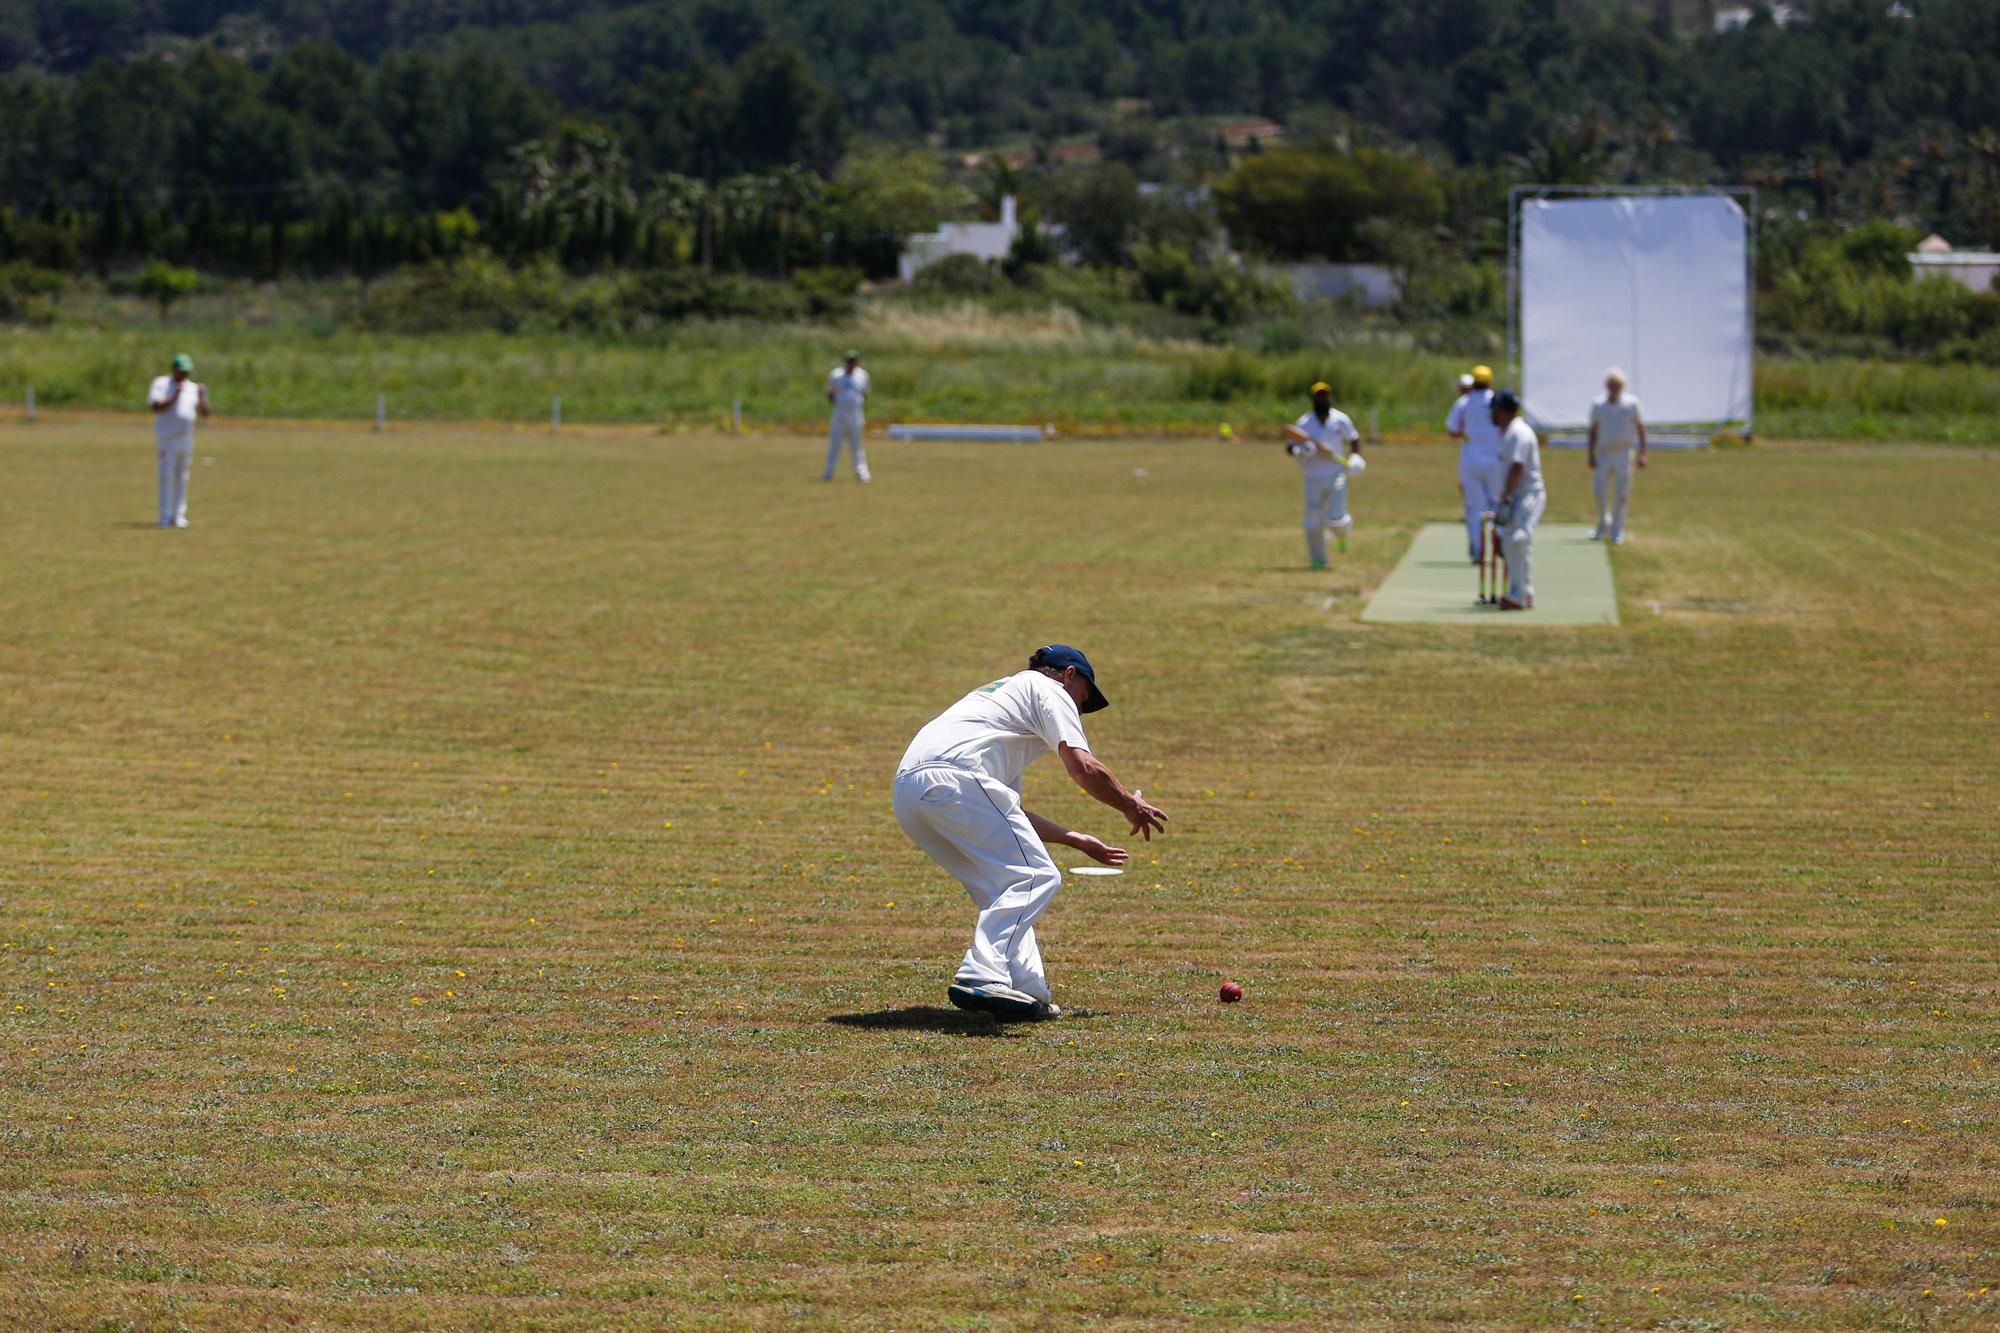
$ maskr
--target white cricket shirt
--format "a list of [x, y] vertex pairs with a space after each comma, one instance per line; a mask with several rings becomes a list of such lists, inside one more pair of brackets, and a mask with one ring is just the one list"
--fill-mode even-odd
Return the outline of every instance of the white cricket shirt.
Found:
[[1307, 480], [1344, 479], [1348, 473], [1344, 463], [1336, 460], [1346, 453], [1346, 445], [1358, 439], [1358, 432], [1350, 418], [1339, 410], [1330, 410], [1326, 421], [1320, 421], [1315, 412], [1309, 410], [1298, 418], [1295, 424], [1314, 439], [1329, 448], [1337, 457], [1333, 460], [1322, 458], [1314, 451], [1295, 455]]
[[981, 771], [1019, 792], [1021, 772], [1036, 759], [1062, 744], [1088, 750], [1076, 703], [1058, 681], [1031, 669], [993, 682], [971, 692], [925, 726], [912, 741], [899, 766], [899, 772], [933, 763]]
[[1499, 459], [1501, 455], [1501, 430], [1492, 422], [1491, 409], [1493, 391], [1489, 388], [1475, 388], [1460, 397], [1449, 411], [1446, 423], [1447, 431], [1466, 435], [1462, 448], [1473, 450], [1490, 459]]
[[1615, 403], [1606, 396], [1598, 399], [1592, 404], [1590, 421], [1597, 429], [1597, 447], [1601, 450], [1619, 452], [1630, 450], [1636, 446], [1641, 415], [1640, 401], [1628, 393], [1623, 393]]
[[850, 374], [843, 365], [832, 370], [827, 382], [827, 391], [834, 395], [833, 411], [838, 415], [859, 416], [863, 414], [865, 402], [871, 387], [869, 374], [864, 368], [856, 367]]
[[[156, 428], [156, 445], [178, 444], [192, 438], [202, 392], [192, 379], [181, 382], [179, 394], [173, 406], [153, 414]], [[161, 401], [173, 388], [173, 376], [166, 375], [155, 378], [149, 390], [148, 405]]]
[[1507, 427], [1502, 436], [1502, 461], [1509, 471], [1517, 461], [1524, 468], [1519, 490], [1526, 494], [1544, 489], [1539, 457], [1539, 441], [1534, 431], [1524, 418], [1517, 416]]

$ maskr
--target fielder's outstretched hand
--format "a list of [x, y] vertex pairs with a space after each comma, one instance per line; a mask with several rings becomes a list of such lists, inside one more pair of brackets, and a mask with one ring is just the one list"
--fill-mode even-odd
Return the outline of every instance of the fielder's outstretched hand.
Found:
[[1135, 789], [1132, 794], [1134, 808], [1127, 814], [1132, 826], [1130, 831], [1149, 841], [1155, 831], [1163, 832], [1169, 816], [1163, 811], [1144, 800], [1142, 791]]
[[1072, 847], [1102, 864], [1113, 867], [1122, 867], [1128, 862], [1129, 854], [1126, 849], [1111, 846], [1090, 835], [1075, 834], [1071, 843]]

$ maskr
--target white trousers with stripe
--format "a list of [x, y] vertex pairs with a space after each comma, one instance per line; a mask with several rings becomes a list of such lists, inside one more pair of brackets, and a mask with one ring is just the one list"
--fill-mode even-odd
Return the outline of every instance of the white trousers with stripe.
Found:
[[1034, 930], [1034, 923], [1048, 907], [1061, 885], [1061, 873], [1024, 814], [1017, 794], [991, 776], [947, 765], [927, 765], [899, 772], [893, 786], [893, 811], [906, 834], [936, 862], [963, 885], [978, 911], [972, 942], [956, 974], [959, 979], [1004, 983], [1040, 1001], [1052, 1000]]
[[1533, 596], [1531, 561], [1534, 532], [1545, 509], [1547, 498], [1545, 489], [1538, 488], [1520, 495], [1512, 523], [1501, 534], [1502, 551], [1507, 563], [1509, 578], [1508, 598], [1524, 603]]

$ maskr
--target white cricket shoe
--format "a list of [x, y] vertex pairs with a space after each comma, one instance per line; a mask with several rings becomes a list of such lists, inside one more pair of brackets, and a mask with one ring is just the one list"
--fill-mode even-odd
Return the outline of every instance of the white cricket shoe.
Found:
[[955, 1007], [966, 1010], [987, 1012], [1003, 1017], [1033, 1019], [1042, 1017], [1046, 1003], [1008, 985], [969, 979], [957, 979], [948, 988], [948, 999]]

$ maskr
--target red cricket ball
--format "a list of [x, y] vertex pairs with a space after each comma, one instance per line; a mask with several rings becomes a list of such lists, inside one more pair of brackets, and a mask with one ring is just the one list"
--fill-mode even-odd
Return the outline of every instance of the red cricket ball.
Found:
[[1220, 998], [1223, 1003], [1234, 1003], [1240, 1000], [1243, 995], [1242, 987], [1236, 982], [1230, 981], [1222, 984], [1220, 991]]

